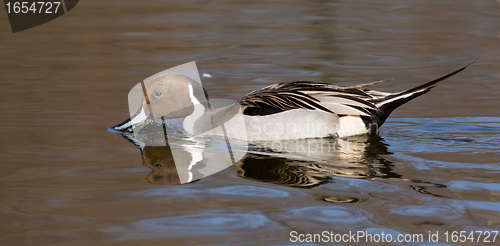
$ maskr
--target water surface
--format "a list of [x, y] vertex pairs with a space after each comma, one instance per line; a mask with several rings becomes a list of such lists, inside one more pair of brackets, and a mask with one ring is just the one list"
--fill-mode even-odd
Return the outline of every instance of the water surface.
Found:
[[[143, 244], [182, 245], [289, 245], [291, 231], [305, 233], [369, 231], [373, 233], [419, 233], [500, 229], [499, 135], [500, 131], [500, 2], [491, 0], [467, 1], [259, 1], [89, 1], [80, 2], [70, 13], [49, 23], [20, 33], [12, 34], [7, 22], [0, 26], [0, 111], [2, 116], [0, 132], [0, 236], [4, 245], [132, 245]], [[475, 64], [425, 95], [396, 110], [380, 130], [380, 136], [349, 138], [350, 151], [343, 151], [344, 142], [332, 140], [336, 151], [307, 156], [300, 153], [271, 153], [255, 148], [239, 165], [193, 183], [177, 186], [154, 184], [148, 177], [153, 170], [143, 165], [139, 149], [120, 136], [104, 130], [128, 117], [127, 92], [137, 83], [155, 73], [194, 60], [200, 72], [212, 75], [201, 79], [213, 98], [236, 99], [255, 89], [277, 82], [296, 80], [311, 80], [342, 85], [352, 85], [389, 78], [397, 79], [376, 86], [378, 90], [400, 91], [439, 77], [475, 60]], [[7, 19], [6, 13], [1, 11], [0, 18]]]

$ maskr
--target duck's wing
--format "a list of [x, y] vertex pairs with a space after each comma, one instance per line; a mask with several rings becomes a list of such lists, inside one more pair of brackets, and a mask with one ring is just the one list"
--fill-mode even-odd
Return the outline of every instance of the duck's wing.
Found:
[[351, 87], [342, 87], [325, 83], [304, 81], [296, 81], [294, 82], [286, 82], [272, 85], [252, 92], [242, 98], [239, 102], [242, 106], [244, 115], [267, 115], [295, 109], [319, 110], [334, 114], [341, 116], [346, 115], [354, 115], [376, 117], [381, 113], [379, 108], [373, 103], [369, 101], [376, 98], [364, 89], [379, 82], [375, 82]]

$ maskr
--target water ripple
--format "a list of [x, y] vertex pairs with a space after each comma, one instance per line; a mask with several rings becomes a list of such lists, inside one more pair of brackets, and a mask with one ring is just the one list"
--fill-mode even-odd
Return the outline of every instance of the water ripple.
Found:
[[195, 187], [197, 188], [187, 188], [180, 186], [174, 186], [166, 188], [150, 189], [140, 191], [128, 192], [120, 192], [117, 194], [125, 195], [149, 197], [162, 197], [166, 199], [172, 199], [179, 196], [186, 197], [196, 197], [204, 194], [207, 196], [211, 196], [209, 194], [231, 196], [246, 196], [250, 197], [273, 198], [298, 197], [307, 196], [303, 193], [296, 190], [285, 190], [277, 188], [275, 189], [266, 187], [262, 187], [247, 185], [230, 185], [232, 186], [227, 186], [207, 188]]
[[287, 215], [307, 220], [313, 220], [332, 224], [339, 223], [358, 223], [367, 219], [366, 218], [364, 212], [358, 210], [345, 208], [340, 206], [312, 206], [308, 207], [298, 208], [288, 210]]
[[[122, 226], [118, 226], [107, 228], [104, 231], [108, 233], [117, 233], [120, 240], [127, 240], [145, 238], [178, 237], [191, 236], [226, 235], [243, 233], [247, 230], [276, 230], [281, 228], [281, 226], [264, 215], [258, 213], [244, 212], [236, 213], [224, 210], [209, 210], [197, 213], [191, 213], [187, 215], [162, 217], [145, 219]], [[121, 233], [125, 231], [133, 232], [131, 233]]]

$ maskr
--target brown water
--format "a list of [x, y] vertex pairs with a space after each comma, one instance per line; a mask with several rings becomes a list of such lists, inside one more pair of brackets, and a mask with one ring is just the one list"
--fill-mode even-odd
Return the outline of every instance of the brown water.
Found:
[[[306, 233], [368, 231], [372, 233], [420, 233], [426, 236], [439, 230], [442, 243], [446, 231], [500, 230], [500, 114], [500, 2], [488, 0], [468, 1], [250, 1], [88, 1], [80, 2], [71, 12], [49, 23], [13, 35], [6, 20], [0, 26], [0, 107], [1, 117], [0, 140], [0, 239], [3, 245], [255, 245], [289, 245], [291, 231]], [[201, 73], [208, 73], [213, 77], [201, 79], [213, 98], [237, 99], [252, 90], [277, 82], [302, 79], [349, 85], [389, 78], [398, 79], [376, 86], [379, 90], [397, 91], [412, 87], [450, 72], [474, 60], [475, 64], [460, 74], [446, 81], [430, 93], [396, 110], [380, 132], [380, 136], [348, 138], [356, 147], [354, 152], [342, 153], [342, 142], [335, 142], [336, 154], [301, 157], [285, 153], [275, 155], [256, 149], [236, 166], [191, 184], [172, 186], [150, 184], [145, 179], [152, 170], [142, 165], [140, 150], [119, 135], [107, 132], [106, 128], [128, 117], [127, 94], [133, 85], [159, 71], [195, 60]], [[310, 180], [301, 186], [296, 181], [304, 177]], [[1, 10], [0, 19], [7, 20], [6, 12]]]

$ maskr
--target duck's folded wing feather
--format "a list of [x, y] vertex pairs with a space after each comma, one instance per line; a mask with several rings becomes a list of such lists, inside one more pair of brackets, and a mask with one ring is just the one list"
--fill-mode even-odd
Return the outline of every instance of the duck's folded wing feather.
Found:
[[288, 82], [272, 85], [252, 92], [242, 98], [239, 102], [243, 107], [244, 114], [249, 115], [266, 115], [294, 109], [300, 109], [319, 110], [338, 115], [355, 115], [376, 117], [381, 111], [372, 103], [367, 100], [373, 99], [373, 96], [365, 92], [363, 89], [354, 87], [341, 87], [324, 83], [300, 81]]

